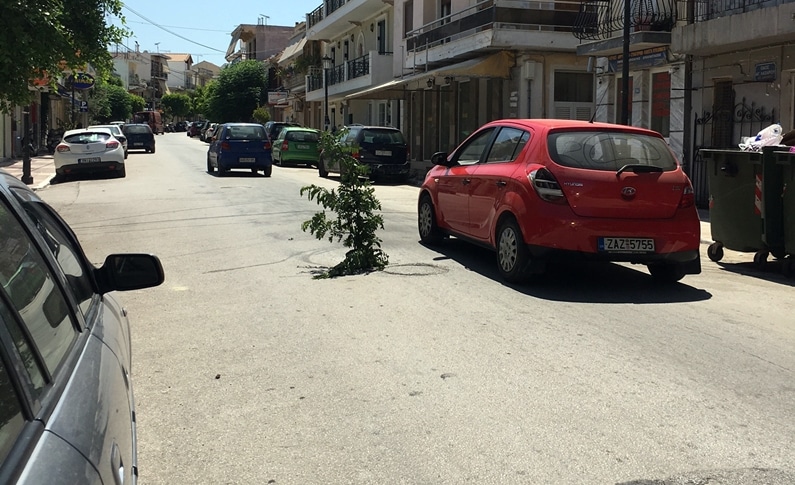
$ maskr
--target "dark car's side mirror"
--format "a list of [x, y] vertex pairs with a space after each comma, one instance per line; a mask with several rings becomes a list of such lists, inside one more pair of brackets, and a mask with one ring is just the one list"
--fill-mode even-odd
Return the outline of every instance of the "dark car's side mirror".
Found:
[[447, 152], [436, 152], [431, 156], [431, 161], [434, 165], [449, 166], [455, 165], [452, 163], [448, 162], [447, 157], [448, 156]]
[[112, 254], [107, 257], [103, 265], [95, 270], [95, 278], [99, 287], [99, 293], [104, 294], [110, 291], [127, 291], [152, 287], [160, 285], [164, 280], [164, 272], [161, 262], [156, 256], [148, 254]]

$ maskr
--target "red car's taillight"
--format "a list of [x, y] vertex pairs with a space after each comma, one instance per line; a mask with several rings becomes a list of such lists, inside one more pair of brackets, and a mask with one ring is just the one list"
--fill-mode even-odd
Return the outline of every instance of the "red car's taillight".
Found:
[[550, 202], [562, 204], [567, 203], [565, 196], [562, 191], [558, 182], [550, 171], [542, 167], [529, 173], [528, 178], [535, 191], [541, 199]]
[[56, 152], [57, 151], [61, 153], [68, 152], [70, 151], [70, 147], [67, 145], [63, 144], [59, 144], [56, 148]]
[[289, 145], [288, 141], [284, 140], [281, 146], [281, 151], [288, 151]]
[[106, 144], [106, 149], [115, 149], [119, 147], [120, 145], [121, 144], [117, 141], [111, 141], [107, 143]]
[[692, 207], [695, 205], [695, 201], [694, 190], [692, 185], [688, 184], [683, 191], [682, 197], [679, 203], [679, 208], [684, 209]]

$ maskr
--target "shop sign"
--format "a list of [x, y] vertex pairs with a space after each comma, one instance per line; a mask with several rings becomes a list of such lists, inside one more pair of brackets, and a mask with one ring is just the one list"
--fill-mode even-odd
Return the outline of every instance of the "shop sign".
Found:
[[93, 76], [87, 73], [79, 72], [70, 75], [68, 78], [69, 83], [71, 83], [72, 87], [77, 90], [83, 90], [88, 89], [94, 86], [95, 80]]

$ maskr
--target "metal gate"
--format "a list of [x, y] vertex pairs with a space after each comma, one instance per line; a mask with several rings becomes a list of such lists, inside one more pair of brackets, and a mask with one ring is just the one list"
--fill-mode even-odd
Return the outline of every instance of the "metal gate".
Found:
[[[706, 209], [709, 204], [709, 194], [707, 164], [701, 155], [701, 149], [709, 148], [716, 149], [738, 149], [739, 142], [744, 137], [754, 136], [775, 121], [775, 109], [768, 109], [762, 106], [758, 106], [753, 102], [748, 103], [744, 97], [741, 102], [734, 105], [732, 110], [717, 105], [710, 111], [695, 113], [692, 154], [692, 161], [684, 167], [693, 184], [696, 204], [699, 208]], [[727, 139], [737, 141], [733, 145]]]

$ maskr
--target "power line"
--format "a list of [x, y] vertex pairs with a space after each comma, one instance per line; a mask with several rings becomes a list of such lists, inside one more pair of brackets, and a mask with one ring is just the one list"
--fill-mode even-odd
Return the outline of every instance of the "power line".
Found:
[[138, 12], [132, 9], [127, 5], [123, 3], [123, 7], [139, 17], [145, 20], [152, 25], [159, 28], [164, 31], [189, 42], [200, 46], [216, 52], [225, 54], [227, 51], [220, 50], [194, 41], [188, 38], [176, 33], [169, 30], [163, 26], [149, 19]]
[[[180, 29], [189, 30], [199, 31], [214, 32], [225, 33], [227, 34], [231, 33], [227, 30], [207, 29], [188, 27], [164, 25], [163, 25], [158, 27], [164, 27]], [[129, 21], [129, 23], [150, 24], [150, 22], [133, 21]]]

